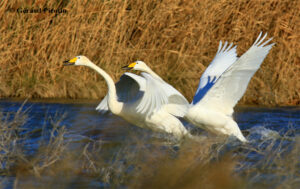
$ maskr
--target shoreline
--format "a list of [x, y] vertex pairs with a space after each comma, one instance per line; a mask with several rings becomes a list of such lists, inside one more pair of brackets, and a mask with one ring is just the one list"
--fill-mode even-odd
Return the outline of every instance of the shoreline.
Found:
[[[81, 99], [65, 98], [20, 98], [0, 98], [0, 102], [9, 102], [7, 101], [13, 102], [17, 102], [22, 103], [26, 101], [32, 103], [51, 103], [70, 104], [97, 104], [101, 102], [102, 98], [100, 99], [85, 99], [79, 98]], [[249, 108], [265, 108], [269, 109], [284, 108], [300, 108], [300, 106], [298, 105], [287, 105], [277, 106], [261, 104], [262, 105], [256, 104], [237, 104], [234, 108], [240, 109]]]

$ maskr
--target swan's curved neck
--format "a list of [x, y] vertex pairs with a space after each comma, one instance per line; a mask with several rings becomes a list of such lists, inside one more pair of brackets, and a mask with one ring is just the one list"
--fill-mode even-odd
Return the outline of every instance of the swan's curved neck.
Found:
[[107, 84], [108, 88], [108, 106], [110, 110], [113, 114], [118, 114], [121, 112], [123, 105], [123, 103], [118, 101], [117, 98], [116, 89], [115, 84], [112, 78], [103, 70], [90, 61], [89, 60], [88, 64], [84, 65], [94, 70], [100, 74], [105, 80]]
[[143, 70], [147, 73], [148, 73], [153, 77], [162, 81], [164, 80], [158, 75], [150, 68], [148, 66]]

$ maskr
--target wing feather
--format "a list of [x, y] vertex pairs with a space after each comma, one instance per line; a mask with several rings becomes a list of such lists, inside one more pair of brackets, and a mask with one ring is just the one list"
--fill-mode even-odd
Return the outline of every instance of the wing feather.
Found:
[[210, 89], [200, 102], [198, 102], [194, 107], [205, 107], [213, 109], [224, 113], [227, 115], [232, 115], [234, 107], [240, 99], [244, 94], [247, 88], [249, 82], [251, 78], [259, 68], [265, 58], [274, 44], [265, 45], [272, 40], [270, 39], [264, 42], [262, 41], [266, 38], [267, 34], [265, 34], [261, 39], [262, 33], [260, 33], [258, 37], [254, 43], [247, 52], [242, 55], [236, 62], [225, 71], [217, 81], [214, 86]]
[[[144, 92], [146, 88], [146, 82], [144, 78], [135, 74], [126, 72], [121, 76], [119, 81], [114, 85], [116, 85], [116, 89], [118, 100], [118, 101], [122, 102], [127, 103], [138, 100], [139, 99], [143, 97]], [[103, 114], [109, 111], [108, 104], [108, 96], [107, 94], [96, 108], [96, 110]]]
[[[189, 104], [185, 97], [170, 85], [163, 81], [153, 77], [150, 74], [142, 72], [140, 76], [130, 73], [124, 73], [116, 84], [117, 95], [120, 102], [128, 103], [132, 102], [132, 104], [137, 112], [142, 114], [146, 114], [155, 112], [162, 108], [163, 108], [173, 115], [183, 117], [187, 111]], [[96, 108], [100, 113], [104, 113], [109, 111], [107, 104], [108, 98], [107, 94], [104, 98]], [[139, 101], [137, 105], [134, 105], [136, 101]]]
[[159, 110], [163, 105], [168, 103], [168, 97], [166, 93], [163, 88], [163, 86], [160, 81], [154, 78], [149, 74], [144, 72], [141, 73], [146, 82], [146, 87], [145, 92], [142, 99], [136, 108], [136, 110], [138, 113], [145, 114], [152, 113]]
[[178, 91], [170, 85], [164, 81], [163, 86], [164, 84], [163, 88], [168, 97], [168, 103], [163, 106], [164, 109], [171, 114], [178, 117], [184, 117], [184, 116], [187, 112], [190, 106], [190, 105], [187, 99]]
[[199, 85], [195, 95], [193, 99], [192, 104], [195, 104], [201, 100], [209, 90], [215, 83], [217, 80], [224, 72], [229, 67], [237, 60], [236, 47], [236, 46], [232, 47], [233, 43], [228, 44], [227, 40], [223, 46], [222, 45], [222, 41], [220, 41], [219, 45], [218, 50], [213, 60], [202, 75], [200, 79]]
[[162, 80], [154, 77], [147, 73], [143, 72], [141, 74], [145, 79], [147, 84], [146, 85], [146, 89], [143, 98], [140, 103], [137, 107], [136, 110], [141, 113], [143, 114], [156, 112], [162, 108], [166, 110], [169, 113], [175, 116], [182, 117], [185, 115], [189, 107], [189, 104], [185, 97], [179, 92], [170, 85]]
[[99, 104], [96, 108], [96, 109], [99, 113], [104, 114], [109, 111], [107, 101], [108, 103], [108, 95], [106, 95]]

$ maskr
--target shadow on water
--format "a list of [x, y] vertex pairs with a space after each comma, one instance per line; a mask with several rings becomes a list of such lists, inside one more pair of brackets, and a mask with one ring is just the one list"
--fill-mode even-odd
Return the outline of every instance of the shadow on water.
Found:
[[[51, 188], [55, 187], [66, 188], [91, 188], [98, 187], [107, 188], [111, 187], [148, 188], [162, 187], [169, 188], [259, 188], [283, 186], [300, 187], [299, 173], [300, 159], [300, 117], [300, 107], [275, 108], [245, 107], [237, 108], [234, 116], [244, 134], [250, 142], [249, 144], [241, 144], [228, 139], [209, 137], [201, 142], [189, 141], [175, 141], [172, 137], [142, 129], [131, 125], [120, 118], [110, 114], [101, 115], [95, 111], [96, 103], [62, 103], [32, 102], [0, 101], [1, 118], [0, 179], [0, 186], [7, 188], [22, 186], [24, 188]], [[202, 131], [186, 123], [190, 129], [196, 130], [198, 135], [207, 135]]]

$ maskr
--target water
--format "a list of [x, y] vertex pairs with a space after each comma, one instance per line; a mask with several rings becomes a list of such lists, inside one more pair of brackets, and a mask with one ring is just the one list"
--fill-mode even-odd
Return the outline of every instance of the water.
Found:
[[[95, 159], [101, 157], [106, 164], [115, 164], [110, 169], [122, 169], [122, 174], [129, 174], [135, 170], [135, 164], [123, 168], [129, 158], [121, 157], [125, 151], [130, 153], [130, 157], [139, 152], [137, 151], [138, 141], [143, 141], [147, 149], [151, 151], [153, 144], [160, 145], [159, 151], [164, 152], [171, 147], [172, 154], [176, 157], [176, 153], [180, 149], [180, 145], [171, 143], [169, 137], [133, 126], [120, 118], [111, 114], [101, 115], [95, 111], [96, 103], [63, 103], [31, 102], [5, 101], [0, 101], [0, 111], [3, 115], [3, 119], [8, 116], [8, 120], [12, 120], [16, 112], [23, 106], [21, 112], [25, 112], [25, 120], [18, 135], [20, 139], [16, 142], [21, 145], [25, 156], [34, 157], [42, 147], [46, 145], [55, 137], [59, 137], [59, 129], [64, 127], [65, 133], [63, 137], [64, 144], [68, 144], [67, 147], [70, 152], [74, 152], [78, 151], [78, 156], [85, 158], [90, 158], [99, 153]], [[276, 162], [276, 157], [267, 157], [273, 153], [279, 156], [290, 155], [294, 148], [295, 144], [300, 142], [296, 140], [300, 133], [300, 107], [271, 108], [249, 107], [237, 107], [234, 117], [241, 129], [251, 143], [241, 147], [241, 144], [228, 143], [222, 147], [219, 154], [226, 154], [229, 150], [235, 156], [240, 157], [239, 164], [235, 170], [236, 173], [247, 178], [248, 186], [262, 186], [273, 187], [287, 177], [297, 178], [299, 171], [294, 175], [288, 175], [279, 176], [276, 174], [280, 168]], [[100, 169], [102, 165], [89, 165], [80, 178], [73, 181], [71, 185], [67, 185], [67, 188], [72, 187], [75, 181], [77, 186], [92, 187], [111, 187], [112, 176], [106, 181], [104, 177], [97, 175], [102, 173]], [[4, 185], [9, 188], [13, 186], [15, 179], [14, 173], [7, 173], [6, 167], [3, 165], [7, 159], [2, 159], [2, 170], [0, 170], [0, 178], [5, 180]], [[49, 175], [40, 179], [49, 184]], [[188, 128], [198, 130], [185, 122], [184, 123]], [[292, 158], [299, 160], [300, 155], [296, 154]], [[97, 174], [91, 178], [91, 172]], [[87, 154], [81, 153], [86, 149]], [[249, 171], [255, 168], [257, 171]], [[199, 131], [200, 135], [205, 132]], [[264, 168], [269, 164], [268, 169]], [[295, 165], [299, 165], [300, 160]], [[60, 144], [52, 143], [57, 146]], [[36, 181], [36, 178], [31, 179]]]

